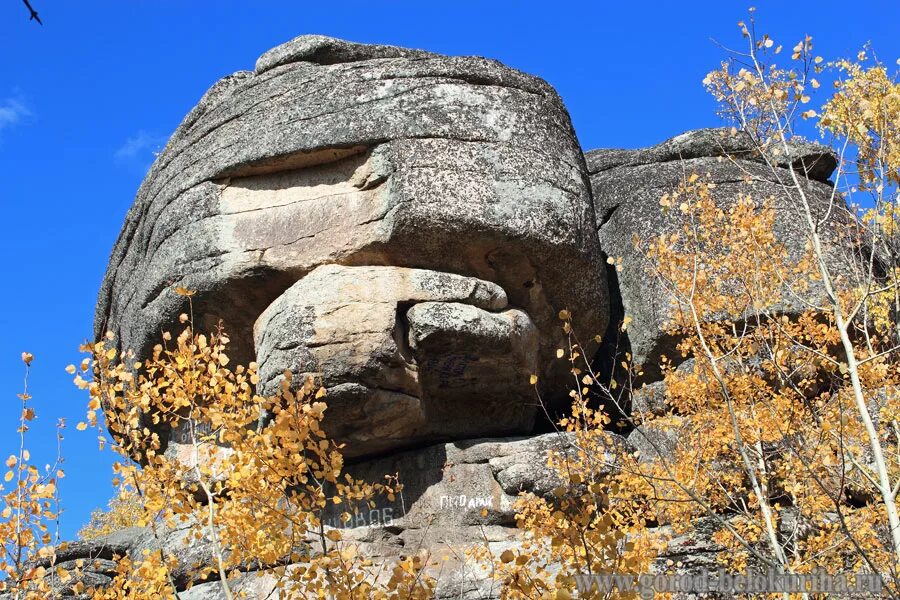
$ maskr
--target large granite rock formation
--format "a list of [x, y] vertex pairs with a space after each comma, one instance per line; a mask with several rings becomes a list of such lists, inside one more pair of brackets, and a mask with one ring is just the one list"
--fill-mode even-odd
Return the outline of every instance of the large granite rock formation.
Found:
[[[302, 36], [262, 55], [254, 72], [239, 72], [216, 83], [183, 121], [147, 175], [116, 244], [100, 294], [95, 326], [97, 335], [112, 329], [124, 347], [145, 355], [166, 328], [174, 328], [185, 304], [172, 285], [196, 290], [193, 309], [199, 329], [223, 321], [232, 338], [231, 359], [244, 363], [254, 358], [254, 328], [263, 353], [294, 343], [296, 354], [328, 325], [320, 319], [305, 329], [264, 331], [269, 316], [296, 302], [292, 310], [326, 311], [304, 293], [302, 280], [323, 265], [414, 267], [439, 287], [445, 273], [488, 281], [505, 295], [509, 304], [484, 306], [436, 296], [381, 298], [380, 303], [394, 303], [398, 319], [386, 316], [379, 326], [377, 360], [392, 362], [409, 379], [398, 388], [387, 388], [348, 367], [336, 346], [371, 335], [362, 320], [350, 321], [312, 361], [290, 366], [301, 372], [314, 368], [329, 373], [337, 396], [356, 406], [346, 421], [372, 417], [387, 422], [400, 406], [445, 404], [444, 414], [451, 414], [457, 393], [484, 394], [499, 403], [489, 422], [470, 421], [471, 429], [405, 426], [385, 437], [529, 432], [535, 415], [534, 396], [515, 386], [498, 395], [478, 374], [493, 366], [498, 382], [517, 380], [527, 369], [543, 366], [541, 384], [547, 401], [566, 397], [566, 370], [551, 360], [562, 335], [556, 316], [568, 308], [588, 337], [604, 330], [607, 298], [584, 159], [564, 106], [553, 88], [543, 81], [483, 58], [445, 56], [384, 46], [366, 46], [319, 36]], [[465, 354], [430, 350], [431, 340], [455, 338], [456, 346], [481, 340]], [[405, 326], [414, 319], [415, 348], [407, 347]]]
[[[749, 174], [753, 195], [778, 197], [778, 180], [797, 168], [810, 176], [807, 188], [820, 212], [835, 198], [827, 179], [836, 164], [834, 155], [816, 144], [795, 144], [773, 170], [759, 162], [746, 138], [715, 130], [694, 131], [644, 150], [594, 150], [584, 158], [561, 100], [547, 83], [489, 60], [303, 36], [263, 54], [253, 72], [239, 72], [218, 82], [183, 121], [145, 179], [114, 249], [97, 307], [96, 335], [113, 330], [121, 346], [145, 354], [186, 307], [174, 286], [196, 290], [192, 309], [200, 329], [223, 321], [233, 342], [233, 363], [259, 362], [262, 393], [276, 390], [285, 371], [318, 377], [328, 390], [325, 430], [347, 444], [351, 474], [371, 481], [399, 472], [404, 496], [354, 517], [346, 532], [379, 561], [424, 547], [443, 560], [438, 598], [497, 598], [498, 588], [481, 567], [461, 559], [466, 546], [486, 543], [496, 552], [520, 544], [511, 503], [521, 490], [547, 495], [558, 483], [546, 466], [547, 450], [568, 448], [567, 436], [533, 433], [537, 408], [528, 375], [538, 373], [544, 399], [565, 399], [571, 383], [564, 362], [552, 360], [563, 339], [557, 313], [567, 309], [582, 340], [602, 332], [616, 310], [632, 317], [627, 343], [636, 360], [647, 363], [645, 385], [631, 398], [634, 410], [658, 415], [665, 411], [665, 386], [652, 366], [676, 342], [662, 332], [671, 298], [651, 277], [633, 241], [669, 232], [676, 225], [659, 206], [659, 196], [678, 185], [684, 173], [710, 174], [720, 203], [734, 202]], [[98, 586], [111, 580], [113, 554], [137, 556], [157, 542], [147, 529], [129, 529], [99, 540], [75, 543], [58, 558], [65, 565], [82, 560], [84, 583]], [[709, 539], [710, 527], [698, 527], [695, 537], [676, 537], [663, 557], [699, 567], [713, 565], [718, 547]], [[627, 440], [614, 435], [605, 463], [615, 466], [615, 450], [638, 451], [646, 461], [672, 446], [667, 438], [646, 442], [653, 431], [635, 429]], [[209, 548], [187, 537], [192, 525], [163, 534], [164, 546], [188, 564], [209, 561]], [[775, 234], [797, 255], [805, 245], [804, 225], [780, 204]], [[218, 583], [195, 581], [186, 569], [174, 574], [184, 600], [219, 599]], [[842, 210], [833, 210], [824, 237], [837, 264], [853, 250], [837, 232], [848, 222]], [[239, 585], [251, 597], [267, 597], [274, 582], [249, 572]], [[623, 272], [607, 283], [607, 256], [622, 257]], [[610, 347], [601, 347], [599, 360], [612, 361]], [[63, 595], [74, 580], [58, 586]]]

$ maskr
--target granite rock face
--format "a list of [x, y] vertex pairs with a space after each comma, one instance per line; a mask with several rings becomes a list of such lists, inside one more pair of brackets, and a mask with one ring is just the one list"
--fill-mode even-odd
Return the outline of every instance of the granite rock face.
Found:
[[[803, 173], [832, 269], [843, 274], [858, 247], [844, 203], [828, 182], [837, 157], [818, 144], [795, 143], [769, 167], [758, 158], [748, 137], [715, 129], [691, 131], [648, 149], [582, 152], [561, 99], [546, 82], [483, 58], [446, 56], [389, 46], [357, 44], [321, 36], [302, 36], [262, 54], [253, 71], [238, 72], [216, 83], [185, 118], [147, 175], [114, 248], [96, 310], [95, 335], [112, 330], [119, 346], [145, 356], [166, 330], [176, 330], [187, 300], [174, 287], [191, 288], [195, 329], [209, 330], [221, 322], [229, 333], [231, 365], [258, 362], [261, 394], [275, 393], [286, 374], [315, 377], [327, 389], [324, 431], [344, 444], [350, 476], [374, 482], [396, 472], [405, 489], [394, 502], [381, 501], [343, 522], [336, 511], [326, 527], [341, 527], [378, 565], [426, 548], [441, 567], [436, 598], [498, 598], [500, 589], [483, 568], [462, 558], [466, 547], [486, 544], [495, 554], [522, 546], [512, 503], [521, 491], [549, 497], [561, 483], [547, 465], [548, 452], [575, 449], [568, 435], [536, 432], [539, 407], [529, 375], [538, 374], [538, 389], [550, 413], [566, 404], [573, 381], [566, 362], [554, 358], [568, 344], [557, 315], [566, 309], [578, 337], [585, 342], [627, 314], [632, 320], [622, 347], [601, 346], [594, 359], [607, 369], [626, 350], [646, 366], [623, 410], [641, 418], [667, 415], [666, 387], [656, 366], [663, 353], [674, 359], [675, 340], [663, 332], [672, 300], [633, 243], [673, 231], [677, 223], [658, 202], [693, 171], [715, 183], [714, 200], [726, 207], [744, 193], [775, 200], [775, 234], [795, 259], [805, 250], [806, 232], [781, 184], [795, 171]], [[82, 564], [84, 585], [109, 584], [115, 555], [137, 557], [160, 544], [183, 565], [210, 563], [211, 550], [196, 522], [156, 535], [146, 529], [130, 528], [98, 540], [75, 542], [58, 557], [62, 565]], [[613, 472], [623, 451], [649, 462], [676, 452], [679, 434], [648, 419], [621, 437], [610, 432], [608, 455], [595, 458]], [[704, 520], [689, 534], [674, 537], [658, 566], [675, 561], [689, 571], [715, 565], [714, 527]], [[217, 581], [198, 581], [186, 566], [172, 574], [184, 600], [222, 599]], [[249, 598], [269, 597], [275, 582], [255, 564], [234, 583]], [[146, 420], [169, 444], [165, 455], [189, 461], [190, 446]], [[58, 585], [59, 596], [72, 595], [76, 579]], [[803, 303], [771, 307], [789, 315]], [[607, 265], [607, 256], [621, 260], [621, 274]], [[589, 360], [596, 348], [586, 344], [580, 350]]]
[[[628, 328], [628, 342], [635, 361], [644, 364], [650, 381], [658, 377], [658, 362], [661, 355], [677, 359], [676, 342], [663, 331], [671, 311], [673, 298], [662, 283], [650, 274], [649, 265], [639, 247], [658, 236], [676, 231], [681, 222], [660, 205], [660, 198], [694, 172], [715, 185], [711, 192], [716, 203], [723, 207], [734, 205], [742, 194], [749, 194], [758, 202], [771, 197], [776, 214], [774, 227], [776, 239], [786, 246], [790, 259], [799, 260], [804, 254], [809, 237], [805, 218], [799, 210], [797, 199], [787, 196], [783, 184], [792, 182], [789, 167], [809, 173], [810, 179], [802, 184], [812, 206], [814, 219], [821, 220], [820, 232], [831, 272], [850, 273], [854, 259], [853, 220], [843, 200], [826, 180], [836, 165], [836, 157], [824, 147], [816, 144], [793, 144], [781, 165], [770, 167], [754, 157], [744, 135], [730, 135], [728, 130], [698, 130], [689, 132], [650, 148], [642, 150], [595, 150], [586, 154], [590, 172], [601, 246], [605, 254], [621, 260], [622, 270], [616, 275], [618, 289], [611, 293], [621, 301], [624, 312], [633, 319]], [[813, 288], [805, 298], [771, 307], [773, 311], [791, 314], [807, 309], [805, 302], [823, 299], [822, 290]]]
[[[556, 92], [546, 82], [483, 58], [446, 56], [386, 46], [369, 46], [318, 36], [303, 36], [263, 54], [253, 72], [239, 72], [216, 83], [182, 122], [146, 177], [115, 246], [99, 299], [95, 324], [96, 335], [113, 330], [122, 346], [145, 356], [166, 329], [175, 329], [186, 300], [174, 293], [174, 285], [196, 290], [192, 305], [198, 330], [223, 322], [231, 338], [233, 364], [254, 360], [254, 323], [258, 340], [266, 337], [258, 319], [274, 301], [281, 307], [294, 296], [282, 294], [324, 265], [404, 267], [475, 278], [502, 288], [511, 312], [488, 317], [471, 307], [416, 307], [419, 354], [440, 359], [430, 340], [444, 339], [451, 345], [479, 338], [489, 354], [468, 361], [479, 374], [485, 365], [511, 368], [498, 374], [501, 382], [519, 378], [535, 344], [546, 399], [566, 398], [566, 370], [551, 360], [562, 335], [556, 314], [568, 308], [588, 337], [604, 330], [607, 296], [585, 163], [566, 111]], [[496, 356], [515, 329], [534, 329], [520, 350], [528, 356], [503, 361]], [[534, 408], [496, 422], [494, 433], [529, 432]], [[348, 375], [338, 383], [354, 387], [346, 396], [368, 403], [373, 382]], [[277, 332], [280, 344], [304, 344], [304, 332]], [[400, 387], [399, 395], [374, 402], [408, 406], [410, 389]], [[315, 368], [334, 373], [344, 366], [328, 364], [320, 351]], [[469, 392], [480, 391], [465, 367], [458, 365]], [[508, 390], [502, 411], [516, 403], [517, 389]], [[517, 402], [534, 404], [533, 391]], [[490, 433], [478, 425], [468, 436]]]
[[[435, 598], [498, 598], [499, 585], [482, 566], [463, 557], [467, 547], [487, 545], [495, 554], [522, 544], [515, 523], [513, 503], [521, 491], [549, 497], [562, 482], [545, 468], [548, 451], [574, 451], [566, 434], [551, 433], [531, 437], [460, 440], [355, 463], [347, 469], [351, 476], [371, 482], [382, 481], [385, 473], [396, 474], [405, 487], [393, 502], [378, 496], [375, 507], [356, 509], [350, 522], [339, 519], [344, 506], [337, 508], [324, 524], [326, 529], [340, 528], [345, 539], [359, 542], [361, 550], [377, 564], [389, 564], [400, 556], [427, 549], [436, 562], [430, 574], [439, 580]], [[147, 551], [162, 549], [165, 554], [175, 556], [179, 566], [172, 574], [181, 598], [218, 600], [226, 598], [218, 582], [198, 579], [194, 565], [213, 565], [214, 557], [209, 539], [196, 533], [203, 530], [203, 523], [187, 523], [175, 529], [128, 528], [100, 538], [75, 542], [59, 553], [57, 563], [73, 570], [72, 578], [55, 586], [60, 597], [73, 596], [72, 587], [80, 580], [86, 585], [108, 585], [115, 574], [115, 556], [126, 556], [139, 561]], [[231, 586], [245, 593], [247, 598], [268, 598], [276, 581], [254, 563]], [[612, 434], [608, 455], [597, 458], [609, 464], [610, 473], [615, 467], [615, 451], [625, 441]]]
[[327, 265], [317, 268], [286, 291], [267, 308], [255, 323], [256, 354], [260, 367], [260, 391], [276, 394], [285, 371], [319, 378], [328, 391], [325, 430], [347, 443], [346, 456], [373, 454], [439, 439], [459, 439], [471, 435], [529, 431], [537, 406], [523, 401], [530, 395], [529, 375], [538, 369], [538, 332], [526, 312], [510, 308], [503, 288], [486, 281], [441, 272], [395, 267], [350, 267]]
[[[758, 156], [752, 139], [746, 133], [722, 128], [710, 128], [688, 131], [649, 148], [629, 150], [619, 149], [599, 149], [588, 152], [586, 158], [591, 174], [619, 167], [644, 165], [702, 158], [727, 157], [764, 163], [763, 159]], [[830, 148], [816, 143], [791, 141], [786, 153], [782, 151], [776, 157], [775, 166], [785, 169], [789, 166], [803, 173], [806, 178], [826, 182], [837, 166], [837, 157]]]

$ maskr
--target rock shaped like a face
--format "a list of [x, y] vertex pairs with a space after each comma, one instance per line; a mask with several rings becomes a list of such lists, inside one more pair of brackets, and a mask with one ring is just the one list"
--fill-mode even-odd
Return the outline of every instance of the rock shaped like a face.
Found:
[[[185, 305], [174, 286], [197, 290], [192, 303], [198, 329], [210, 329], [221, 319], [230, 335], [232, 362], [245, 363], [258, 358], [264, 373], [279, 373], [265, 362], [278, 356], [279, 368], [334, 374], [334, 387], [345, 391], [346, 421], [355, 423], [375, 401], [382, 415], [393, 414], [429, 397], [446, 399], [445, 412], [467, 411], [482, 393], [483, 422], [468, 415], [443, 431], [433, 426], [429, 407], [393, 432], [389, 418], [377, 436], [399, 446], [406, 435], [466, 436], [529, 431], [533, 417], [534, 392], [511, 384], [509, 395], [497, 400], [497, 384], [480, 375], [483, 365], [496, 365], [495, 381], [515, 381], [537, 370], [545, 399], [565, 398], [569, 383], [564, 366], [552, 360], [562, 335], [556, 314], [569, 309], [583, 339], [603, 331], [607, 312], [606, 286], [584, 160], [566, 111], [554, 90], [543, 81], [482, 58], [441, 56], [421, 51], [356, 44], [319, 36], [303, 36], [265, 53], [254, 72], [239, 72], [218, 82], [184, 120], [145, 178], [115, 248], [99, 299], [95, 328], [98, 336], [111, 329], [124, 347], [145, 355], [166, 329], [174, 329]], [[328, 282], [317, 268], [334, 264], [360, 268], [377, 266], [417, 269], [435, 279], [451, 273], [497, 287], [507, 298], [507, 307], [483, 306], [471, 299], [391, 297], [382, 302], [366, 302], [364, 284], [359, 287], [361, 303], [347, 313], [347, 319], [381, 318], [379, 327], [395, 327], [398, 313], [410, 328], [409, 360], [421, 378], [422, 397], [415, 386], [394, 388], [371, 375], [392, 361], [385, 337], [370, 349], [357, 348], [352, 359], [318, 350], [314, 361], [270, 351], [264, 340], [277, 339], [280, 346], [306, 347], [309, 331], [302, 328], [271, 331], [262, 316], [273, 302], [290, 311], [308, 311], [320, 336], [324, 304], [302, 291]], [[436, 372], [463, 373], [465, 395], [439, 391], [456, 385], [430, 373], [420, 359], [442, 365]], [[340, 334], [350, 339], [367, 331], [370, 322], [346, 321]], [[465, 366], [449, 366], [447, 356], [469, 355]], [[340, 424], [342, 411], [333, 409], [329, 417]], [[533, 328], [527, 343], [517, 331]], [[357, 363], [370, 365], [372, 373], [356, 370]], [[353, 277], [351, 270], [328, 278]]]
[[[681, 355], [674, 349], [678, 340], [666, 335], [664, 328], [673, 311], [673, 296], [665, 285], [651, 275], [650, 264], [635, 244], [635, 240], [645, 243], [661, 235], [675, 232], [682, 223], [673, 213], [667, 213], [660, 204], [661, 197], [679, 186], [687, 175], [695, 173], [716, 184], [710, 193], [722, 208], [735, 204], [741, 194], [749, 194], [756, 202], [771, 197], [775, 211], [774, 233], [792, 259], [798, 260], [805, 255], [809, 232], [796, 195], [789, 197], [783, 184], [792, 185], [789, 167], [806, 174], [801, 179], [816, 219], [821, 219], [820, 231], [830, 272], [845, 274], [851, 272], [858, 243], [854, 238], [854, 221], [842, 199], [827, 181], [836, 165], [836, 156], [827, 147], [809, 143], [792, 143], [789, 154], [770, 167], [755, 158], [749, 139], [722, 129], [708, 129], [687, 132], [651, 148], [639, 150], [593, 150], [586, 155], [591, 178], [601, 246], [606, 254], [621, 259], [622, 269], [610, 284], [618, 289], [624, 313], [632, 318], [623, 347], [631, 352], [636, 362], [644, 364], [648, 380], [659, 378], [658, 364], [661, 354], [677, 361]], [[825, 296], [813, 285], [806, 297], [769, 307], [776, 312], [795, 314], [808, 308], [806, 301], [820, 302]]]

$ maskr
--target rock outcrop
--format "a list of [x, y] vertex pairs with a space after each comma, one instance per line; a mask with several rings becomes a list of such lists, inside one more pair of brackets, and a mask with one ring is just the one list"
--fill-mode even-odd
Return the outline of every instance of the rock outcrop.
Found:
[[[254, 72], [239, 72], [218, 82], [183, 121], [147, 175], [114, 249], [97, 308], [95, 332], [114, 331], [121, 346], [145, 355], [166, 329], [174, 329], [186, 300], [173, 292], [173, 284], [194, 290], [193, 307], [197, 327], [211, 327], [221, 320], [231, 336], [231, 359], [242, 364], [254, 359], [254, 333], [263, 344], [277, 336], [277, 346], [295, 344], [299, 355], [311, 332], [299, 329], [266, 334], [264, 312], [272, 313], [297, 300], [321, 315], [314, 298], [301, 298], [304, 278], [321, 275], [321, 265], [405, 267], [433, 277], [438, 288], [448, 273], [489, 282], [507, 297], [508, 307], [462, 303], [434, 306], [430, 297], [394, 299], [399, 330], [414, 316], [418, 348], [406, 348], [405, 331], [381, 332], [379, 356], [409, 373], [403, 386], [387, 389], [364, 374], [335, 375], [347, 366], [327, 349], [316, 351], [316, 368], [331, 374], [342, 395], [383, 415], [410, 402], [431, 406], [453, 399], [457, 378], [467, 394], [497, 395], [478, 374], [491, 365], [499, 382], [517, 380], [523, 369], [542, 366], [541, 386], [548, 401], [567, 397], [567, 371], [551, 360], [562, 336], [556, 314], [565, 308], [575, 314], [579, 328], [593, 336], [605, 327], [607, 295], [584, 159], [562, 101], [548, 83], [484, 58], [444, 56], [384, 46], [367, 46], [319, 36], [302, 36], [262, 55]], [[475, 423], [469, 432], [450, 427], [454, 435], [526, 433], [533, 427], [534, 396], [515, 387], [502, 394], [497, 411], [505, 416], [492, 424]], [[456, 359], [429, 348], [438, 338], [459, 346], [477, 338], [485, 357], [474, 347]], [[353, 320], [342, 325], [344, 341], [367, 335], [365, 323]], [[419, 428], [419, 435], [449, 436], [450, 430]], [[415, 354], [437, 363], [419, 372]], [[387, 437], [410, 435], [409, 423]], [[517, 357], [499, 358], [508, 349]]]
[[[378, 496], [375, 506], [356, 509], [350, 522], [342, 522], [338, 508], [324, 525], [341, 529], [344, 538], [359, 542], [364, 552], [374, 560], [386, 562], [427, 549], [435, 560], [436, 567], [428, 572], [438, 580], [436, 599], [469, 599], [497, 597], [499, 588], [482, 566], [465, 556], [466, 549], [487, 543], [493, 553], [520, 545], [512, 504], [521, 491], [547, 496], [562, 482], [545, 469], [546, 457], [549, 450], [565, 452], [572, 441], [564, 434], [550, 433], [532, 437], [461, 440], [356, 463], [347, 470], [354, 477], [373, 482], [381, 481], [386, 473], [397, 474], [405, 487], [393, 502]], [[213, 564], [212, 546], [206, 538], [194, 539], [193, 532], [202, 525], [187, 523], [175, 529], [153, 531], [149, 528], [131, 527], [97, 539], [74, 542], [58, 555], [57, 564], [72, 571], [72, 579], [52, 581], [61, 597], [72, 596], [75, 584], [104, 586], [115, 576], [114, 556], [127, 556], [133, 560], [140, 560], [146, 551], [162, 548], [165, 554], [177, 557], [180, 567], [171, 574], [179, 588], [193, 587], [182, 594], [182, 598], [220, 600], [223, 596], [218, 582], [197, 579], [193, 564]], [[272, 592], [275, 581], [253, 565], [248, 565], [246, 573], [231, 586], [248, 594], [249, 598], [264, 598]], [[608, 455], [597, 459], [615, 466], [615, 447], [611, 447]], [[624, 440], [611, 435], [614, 444], [624, 444]]]
[[[534, 421], [536, 404], [523, 401], [531, 395], [529, 375], [538, 371], [538, 333], [527, 313], [509, 307], [505, 292], [496, 283], [428, 270], [393, 267], [349, 267], [327, 265], [317, 268], [286, 291], [265, 310], [256, 322], [256, 352], [263, 393], [277, 393], [284, 371], [319, 377], [328, 390], [329, 409], [323, 427], [334, 436], [347, 442], [346, 456], [373, 454], [442, 438], [459, 439], [471, 435], [528, 432]], [[482, 417], [474, 422], [470, 415], [478, 412]]]
[[[478, 542], [498, 551], [521, 544], [511, 505], [519, 491], [548, 495], [559, 483], [546, 465], [548, 449], [567, 450], [570, 438], [535, 431], [540, 411], [528, 376], [539, 374], [539, 389], [551, 412], [565, 403], [572, 380], [564, 362], [554, 360], [565, 338], [557, 314], [567, 309], [582, 340], [590, 339], [626, 313], [631, 317], [625, 347], [645, 368], [644, 385], [631, 397], [632, 410], [657, 415], [665, 413], [665, 385], [655, 364], [678, 343], [663, 332], [672, 298], [651, 276], [635, 242], [673, 231], [675, 221], [660, 208], [659, 198], [693, 171], [715, 183], [715, 199], [725, 207], [749, 188], [758, 198], [776, 197], [776, 234], [795, 257], [804, 251], [805, 229], [778, 192], [792, 169], [804, 172], [816, 213], [829, 215], [822, 236], [839, 271], [855, 249], [844, 235], [851, 222], [828, 180], [837, 158], [817, 144], [794, 144], [773, 169], [759, 161], [746, 137], [721, 130], [696, 130], [643, 150], [596, 150], [583, 155], [562, 101], [546, 82], [483, 58], [442, 56], [419, 50], [357, 44], [320, 36], [303, 36], [264, 53], [253, 72], [238, 72], [216, 83], [183, 121], [143, 182], [113, 251], [98, 303], [94, 333], [115, 332], [118, 345], [144, 356], [187, 308], [175, 285], [196, 291], [191, 304], [197, 328], [209, 329], [221, 321], [230, 334], [232, 363], [258, 362], [261, 393], [276, 391], [285, 373], [316, 376], [328, 390], [325, 432], [346, 444], [350, 474], [371, 481], [398, 472], [405, 491], [395, 502], [381, 502], [344, 524], [335, 513], [332, 523], [381, 561], [425, 547], [444, 560], [438, 598], [496, 598], [497, 586], [482, 568], [463, 559], [463, 549]], [[137, 556], [157, 541], [147, 529], [128, 529], [98, 540], [73, 544], [59, 558], [66, 565], [83, 559], [85, 585], [109, 583], [113, 554]], [[611, 433], [612, 449], [601, 461], [615, 468], [615, 449], [639, 452], [643, 461], [670, 450], [674, 440], [649, 427], [631, 431], [627, 440]], [[698, 537], [676, 537], [664, 557], [699, 567], [712, 565], [718, 548], [710, 539], [711, 527], [698, 527]], [[164, 544], [186, 564], [208, 561], [209, 547], [188, 538], [190, 526], [163, 533]], [[187, 570], [174, 574], [185, 600], [220, 599], [217, 583], [194, 581]], [[252, 597], [266, 597], [273, 583], [250, 568], [238, 585]], [[605, 345], [596, 360], [617, 362]], [[607, 256], [621, 261], [622, 273], [607, 267]], [[799, 308], [785, 305], [773, 309], [789, 313]], [[175, 439], [168, 455], [179, 455]]]
[[[751, 194], [756, 203], [771, 198], [775, 209], [775, 236], [786, 248], [790, 259], [797, 261], [805, 254], [809, 237], [805, 219], [798, 202], [787, 194], [784, 186], [791, 181], [789, 168], [805, 170], [811, 179], [803, 184], [815, 219], [824, 221], [820, 229], [831, 272], [844, 273], [852, 270], [854, 260], [853, 219], [841, 198], [826, 180], [836, 166], [836, 156], [825, 147], [815, 144], [792, 144], [785, 161], [771, 167], [762, 163], [753, 153], [749, 140], [726, 129], [707, 129], [688, 132], [651, 148], [640, 150], [595, 150], [586, 154], [590, 172], [601, 247], [606, 255], [614, 257], [621, 267], [620, 272], [611, 274], [618, 289], [612, 294], [621, 300], [623, 310], [632, 320], [628, 327], [628, 348], [636, 362], [644, 364], [650, 381], [659, 376], [657, 366], [662, 355], [677, 361], [676, 340], [665, 334], [664, 329], [673, 309], [673, 296], [662, 282], [648, 274], [651, 266], [640, 247], [660, 235], [676, 232], [681, 222], [660, 205], [661, 196], [677, 188], [693, 172], [716, 186], [711, 192], [716, 203], [723, 207], [734, 205], [741, 194]], [[792, 315], [808, 308], [807, 302], [822, 301], [822, 289], [814, 289], [804, 298], [770, 307], [774, 311]]]

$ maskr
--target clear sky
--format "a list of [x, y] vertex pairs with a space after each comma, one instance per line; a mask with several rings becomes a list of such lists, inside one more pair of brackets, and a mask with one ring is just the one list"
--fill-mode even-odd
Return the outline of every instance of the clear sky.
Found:
[[[54, 420], [66, 416], [70, 424], [64, 444], [67, 476], [63, 483], [62, 535], [72, 537], [94, 509], [109, 499], [111, 453], [98, 454], [94, 433], [74, 431], [74, 424], [83, 416], [86, 399], [71, 383], [64, 366], [79, 361], [78, 346], [90, 333], [96, 295], [111, 248], [141, 180], [158, 149], [207, 88], [219, 78], [239, 69], [252, 69], [257, 56], [269, 48], [304, 33], [319, 33], [360, 41], [416, 47], [449, 54], [483, 55], [544, 78], [557, 87], [570, 111], [578, 135], [584, 148], [648, 146], [688, 129], [719, 124], [699, 81], [724, 56], [711, 38], [736, 47], [742, 43], [735, 22], [746, 17], [746, 4], [719, 0], [699, 2], [543, 2], [496, 0], [285, 2], [150, 0], [91, 1], [31, 0], [45, 24], [29, 22], [22, 0], [0, 0], [0, 172], [2, 276], [0, 307], [0, 458], [16, 450], [17, 393], [21, 390], [21, 351], [35, 353], [30, 387], [39, 418], [30, 434], [29, 448], [41, 463], [52, 457]], [[818, 52], [828, 57], [853, 55], [868, 40], [889, 65], [900, 55], [896, 25], [900, 20], [898, 0], [819, 1], [814, 3], [765, 1], [757, 3], [759, 27], [789, 48], [805, 33], [813, 34]]]

